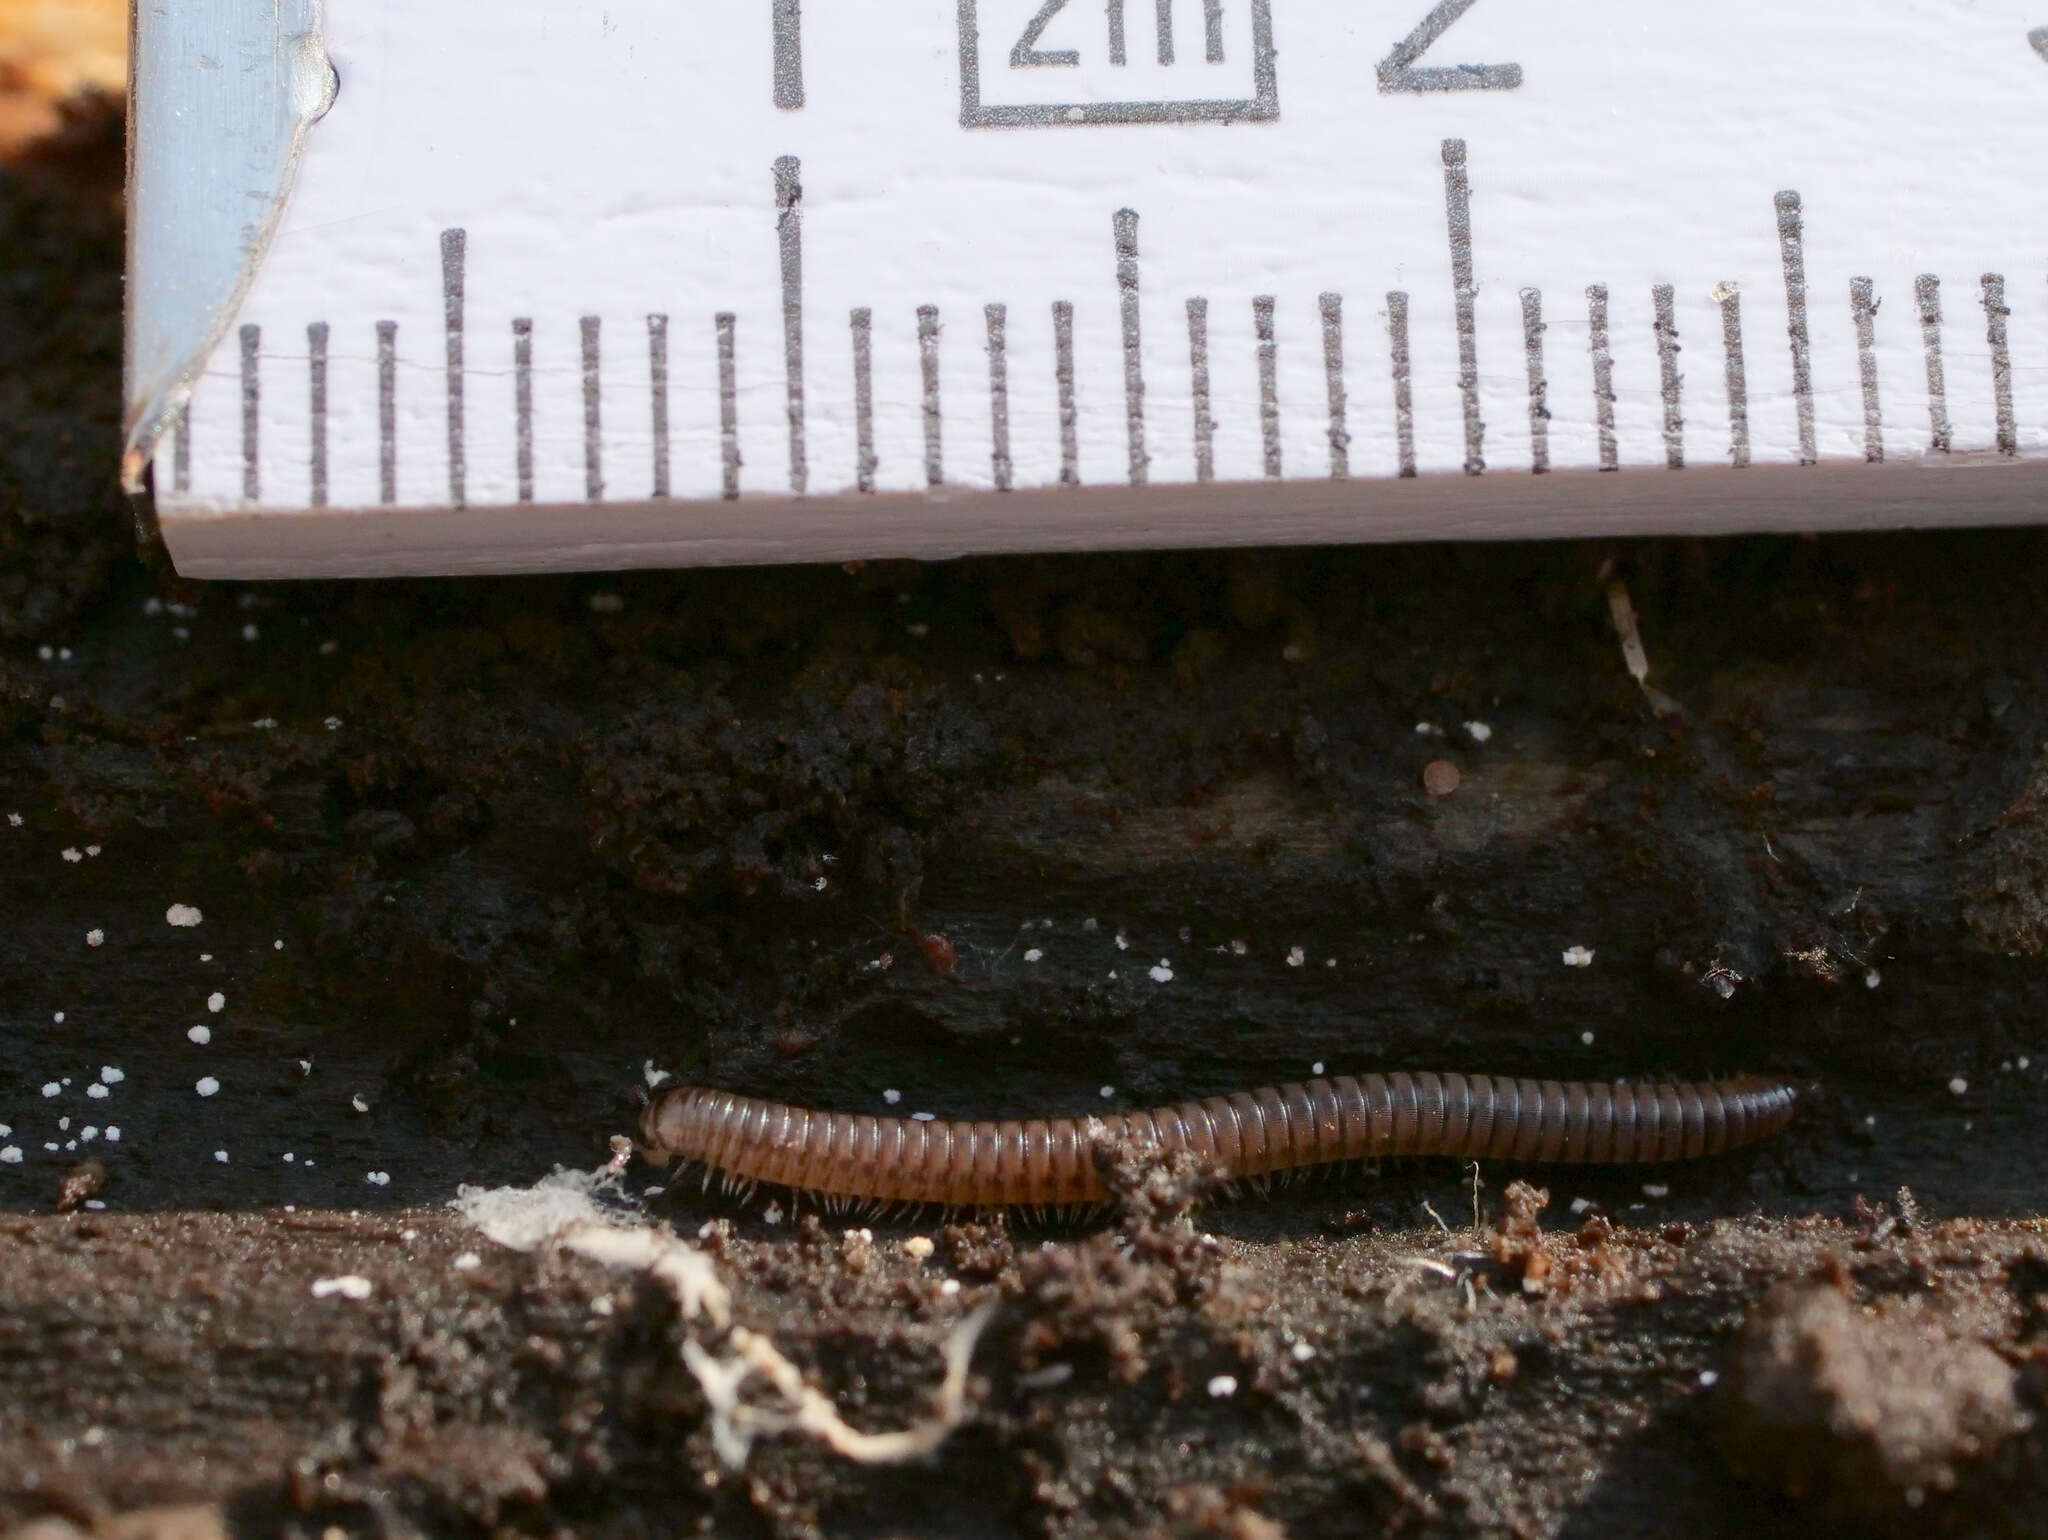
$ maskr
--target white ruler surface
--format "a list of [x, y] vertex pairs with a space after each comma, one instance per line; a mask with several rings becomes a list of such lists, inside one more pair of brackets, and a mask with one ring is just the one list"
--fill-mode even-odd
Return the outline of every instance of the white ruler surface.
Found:
[[[131, 377], [131, 419], [174, 558], [196, 575], [507, 569], [953, 553], [971, 550], [1992, 521], [2038, 518], [2048, 473], [2048, 0], [1871, 0], [1855, 5], [1729, 0], [1712, 8], [1622, 0], [724, 0], [501, 0], [486, 13], [450, 0], [327, 0], [289, 47], [332, 62], [339, 93], [299, 135], [295, 177], [180, 367]], [[197, 87], [143, 37], [138, 67], [139, 272], [178, 220], [171, 151], [152, 152], [150, 111]], [[136, 337], [169, 287], [137, 280]]]

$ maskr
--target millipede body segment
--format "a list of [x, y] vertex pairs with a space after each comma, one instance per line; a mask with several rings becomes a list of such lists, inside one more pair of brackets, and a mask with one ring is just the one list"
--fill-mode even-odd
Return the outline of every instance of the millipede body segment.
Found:
[[1093, 1151], [1103, 1142], [1166, 1154], [1184, 1149], [1231, 1180], [1261, 1178], [1303, 1167], [1377, 1157], [1450, 1156], [1569, 1163], [1655, 1163], [1717, 1154], [1764, 1139], [1790, 1123], [1798, 1094], [1790, 1081], [1769, 1077], [1658, 1084], [1593, 1083], [1401, 1072], [1291, 1083], [1121, 1115], [1002, 1121], [927, 1120], [815, 1111], [702, 1087], [678, 1087], [655, 1096], [641, 1117], [642, 1141], [651, 1153], [701, 1163], [735, 1181], [778, 1185], [827, 1197], [974, 1207], [1009, 1205], [1056, 1206], [1102, 1202], [1106, 1195]]

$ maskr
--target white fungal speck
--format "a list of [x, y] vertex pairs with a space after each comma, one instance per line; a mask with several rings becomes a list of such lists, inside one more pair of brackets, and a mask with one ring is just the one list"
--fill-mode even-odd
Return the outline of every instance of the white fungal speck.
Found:
[[65, 862], [75, 864], [80, 862], [84, 859], [83, 854], [77, 847], [66, 847], [60, 853], [62, 858]]
[[22, 1151], [18, 1146], [8, 1145], [0, 1148], [0, 1163], [13, 1164], [21, 1164], [25, 1158]]
[[894, 1088], [887, 1088], [881, 1093], [886, 1104], [893, 1105], [900, 1103], [902, 1095], [901, 1090]]
[[1413, 730], [1417, 736], [1434, 736], [1440, 734], [1441, 729], [1429, 721], [1424, 720], [1415, 722]]
[[1646, 1197], [1653, 1199], [1662, 1199], [1669, 1195], [1670, 1189], [1667, 1184], [1646, 1183], [1642, 1187], [1642, 1191]]
[[1575, 1215], [1582, 1215], [1594, 1207], [1593, 1201], [1581, 1196], [1572, 1198], [1569, 1205], [1570, 1211]]
[[53, 1022], [57, 1024], [62, 1024], [66, 1018], [66, 1013], [62, 1011], [53, 1012]]
[[1116, 1093], [1115, 1086], [1106, 1084], [1099, 1087], [1098, 1095], [1105, 1100], [1113, 1099]]
[[913, 1235], [902, 1242], [902, 1250], [913, 1260], [921, 1262], [927, 1260], [934, 1254], [935, 1248], [934, 1242], [928, 1237], [921, 1235]]
[[196, 1045], [204, 1046], [210, 1042], [211, 1035], [210, 1030], [206, 1025], [195, 1025], [188, 1029], [187, 1036], [189, 1041]]
[[41, 1088], [41, 1095], [47, 1099], [56, 1097], [61, 1093], [62, 1087], [60, 1083], [55, 1081], [44, 1083]]
[[331, 715], [324, 719], [324, 725], [329, 732], [339, 731], [343, 725], [342, 719], [337, 716]]
[[88, 844], [85, 848], [86, 855], [90, 858], [95, 858], [101, 854], [102, 848], [99, 844]]
[[388, 1173], [380, 1170], [373, 1170], [366, 1173], [366, 1181], [371, 1185], [382, 1188], [388, 1186], [391, 1179]]
[[1207, 1384], [1208, 1394], [1213, 1398], [1221, 1399], [1234, 1396], [1238, 1389], [1238, 1382], [1235, 1376], [1227, 1374], [1220, 1374], [1211, 1378]]
[[276, 951], [283, 951], [285, 945], [284, 940], [280, 938], [273, 941], [273, 949]]
[[1589, 1047], [1593, 1045], [1595, 1041], [1595, 1033], [1590, 1030], [1580, 1033], [1580, 1040], [1582, 1044]]
[[1086, 933], [1095, 933], [1099, 928], [1099, 923], [1095, 916], [1090, 916], [1083, 919], [1081, 929]]
[[224, 1008], [226, 1001], [224, 994], [219, 992], [214, 992], [209, 995], [206, 1002], [206, 1006], [209, 1011], [217, 1013]]
[[1323, 1061], [1314, 1061], [1311, 1067], [1313, 1076], [1322, 1076], [1325, 1072], [1325, 1065]]
[[1290, 1349], [1290, 1356], [1298, 1363], [1307, 1363], [1316, 1357], [1316, 1349], [1310, 1344], [1306, 1342], [1295, 1342]]
[[212, 953], [201, 953], [198, 960], [202, 963], [209, 963], [213, 960]]
[[1162, 984], [1171, 981], [1174, 976], [1169, 959], [1163, 958], [1147, 972], [1154, 983]]
[[254, 730], [266, 731], [275, 729], [278, 724], [276, 719], [271, 717], [265, 717], [253, 720], [251, 726]]
[[95, 1099], [105, 1099], [109, 1094], [107, 1086], [99, 1083], [92, 1083], [86, 1088], [88, 1097]]
[[1581, 945], [1573, 945], [1565, 950], [1560, 956], [1564, 965], [1570, 967], [1589, 967], [1594, 960], [1595, 952]]
[[2029, 1056], [2022, 1055], [2017, 1058], [2016, 1062], [2018, 1069], [2023, 1071], [2028, 1069], [2030, 1064]]
[[122, 1137], [122, 1129], [117, 1125], [109, 1125], [104, 1132], [104, 1138], [110, 1142], [120, 1142]]
[[1475, 743], [1483, 744], [1489, 741], [1493, 735], [1493, 730], [1490, 724], [1477, 720], [1465, 722], [1464, 726], [1466, 731]]
[[1966, 1093], [1968, 1089], [1968, 1080], [1960, 1075], [1949, 1079], [1948, 1088], [1953, 1094], [1960, 1096]]
[[928, 1111], [916, 1111], [911, 1114], [912, 1120], [927, 1123], [934, 1121], [936, 1115]]
[[1130, 943], [1126, 933], [1118, 930], [1114, 939], [1116, 947], [1120, 950], [1129, 950]]
[[172, 927], [185, 928], [195, 927], [201, 924], [203, 916], [201, 910], [195, 906], [174, 902], [166, 911], [165, 916], [166, 923]]
[[247, 623], [242, 627], [241, 634], [243, 641], [252, 643], [260, 639], [260, 629], [254, 622]]
[[223, 1149], [216, 1149], [213, 1153], [213, 1157], [216, 1162], [224, 1164], [229, 1163], [229, 1154], [227, 1150]]
[[453, 1258], [452, 1265], [454, 1269], [462, 1271], [473, 1270], [481, 1265], [481, 1257], [475, 1252], [465, 1252]]
[[1719, 1377], [1718, 1371], [1711, 1369], [1702, 1369], [1698, 1376], [1698, 1382], [1702, 1388], [1711, 1388], [1718, 1383]]
[[104, 943], [105, 935], [103, 929], [95, 928], [88, 931], [85, 938], [87, 946], [95, 948], [99, 947]]
[[1229, 949], [1233, 955], [1242, 957], [1249, 953], [1249, 943], [1242, 939], [1233, 939], [1229, 944]]
[[46, 1141], [43, 1146], [46, 1152], [57, 1152], [60, 1147], [58, 1143], [54, 1141]]
[[1040, 961], [1045, 953], [1040, 949], [1035, 947], [1026, 950], [1023, 955], [1024, 962], [1035, 964]]
[[23, 826], [23, 816], [18, 812], [9, 812], [7, 821], [10, 827], [19, 827]]
[[784, 1214], [779, 1202], [771, 1201], [762, 1211], [761, 1217], [764, 1223], [771, 1226], [779, 1225], [782, 1221]]
[[208, 1098], [216, 1094], [220, 1088], [220, 1081], [215, 1077], [209, 1075], [203, 1077], [195, 1083], [195, 1089], [198, 1095], [203, 1098]]
[[1303, 966], [1306, 960], [1305, 949], [1298, 944], [1290, 948], [1286, 960], [1288, 966], [1297, 968]]
[[367, 1278], [352, 1274], [315, 1280], [311, 1285], [310, 1292], [314, 1298], [324, 1298], [337, 1295], [350, 1300], [359, 1301], [369, 1298], [373, 1290], [373, 1284]]
[[119, 1083], [125, 1079], [125, 1073], [117, 1067], [111, 1066], [102, 1066], [100, 1070], [100, 1080], [106, 1084], [111, 1085]]
[[0, 1123], [0, 1138], [4, 1138], [10, 1135], [13, 1131], [10, 1125], [4, 1123]]
[[79, 1135], [81, 1142], [89, 1143], [95, 1141], [100, 1136], [100, 1129], [94, 1125], [86, 1125], [80, 1129]]
[[1867, 970], [1864, 976], [1864, 982], [1867, 989], [1874, 990], [1880, 987], [1882, 981], [1880, 971], [1874, 967]]

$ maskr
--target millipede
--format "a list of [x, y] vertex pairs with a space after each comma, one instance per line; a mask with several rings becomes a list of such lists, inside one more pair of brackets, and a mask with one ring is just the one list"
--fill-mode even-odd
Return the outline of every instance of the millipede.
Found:
[[1102, 1203], [1108, 1197], [1095, 1153], [1104, 1146], [1168, 1155], [1184, 1150], [1227, 1182], [1256, 1181], [1308, 1167], [1389, 1157], [1452, 1156], [1540, 1163], [1647, 1164], [1717, 1155], [1770, 1137], [1790, 1123], [1798, 1096], [1792, 1081], [1751, 1075], [1722, 1081], [1629, 1084], [1398, 1072], [1313, 1079], [1116, 1115], [999, 1121], [933, 1120], [820, 1111], [703, 1087], [676, 1087], [654, 1096], [640, 1118], [643, 1150], [660, 1163], [675, 1157], [700, 1164], [731, 1186], [773, 1185], [827, 1200], [939, 1205], [952, 1208], [1061, 1207]]

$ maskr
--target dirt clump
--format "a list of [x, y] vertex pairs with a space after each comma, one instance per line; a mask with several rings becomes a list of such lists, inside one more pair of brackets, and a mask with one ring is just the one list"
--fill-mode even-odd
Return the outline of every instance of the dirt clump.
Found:
[[1775, 1290], [1752, 1312], [1741, 1333], [1717, 1407], [1720, 1442], [1731, 1469], [1751, 1480], [1777, 1488], [1834, 1519], [1898, 1533], [1925, 1533], [1939, 1519], [1982, 1504], [2000, 1474], [2000, 1451], [2033, 1421], [2015, 1399], [2015, 1369], [1990, 1348], [1958, 1335], [1925, 1300], [1894, 1300], [1863, 1307], [1831, 1285], [1787, 1285]]

